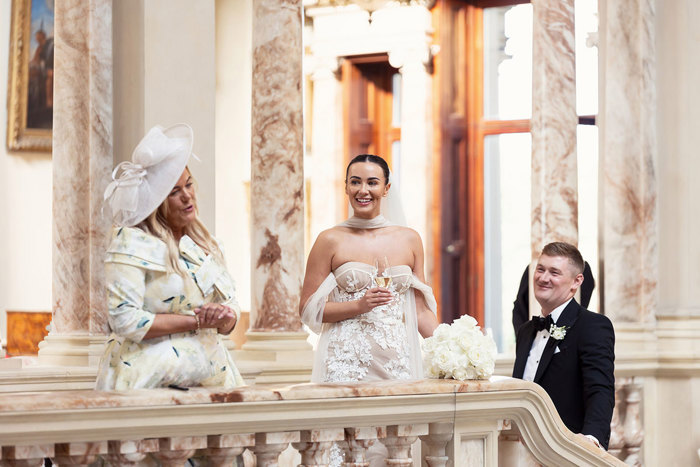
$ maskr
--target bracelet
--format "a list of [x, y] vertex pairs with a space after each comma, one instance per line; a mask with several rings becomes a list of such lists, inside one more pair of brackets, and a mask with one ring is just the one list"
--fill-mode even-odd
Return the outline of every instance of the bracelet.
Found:
[[196, 323], [196, 331], [199, 332], [200, 328], [200, 319], [198, 315], [196, 313], [194, 316]]

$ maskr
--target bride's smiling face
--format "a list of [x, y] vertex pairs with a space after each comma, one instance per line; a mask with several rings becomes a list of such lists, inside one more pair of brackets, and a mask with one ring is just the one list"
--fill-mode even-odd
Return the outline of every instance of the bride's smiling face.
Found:
[[390, 185], [386, 183], [382, 168], [377, 164], [370, 162], [358, 162], [351, 165], [348, 170], [348, 174], [345, 191], [349, 198], [350, 203], [356, 217], [367, 218], [373, 218], [380, 214], [381, 200], [388, 192]]

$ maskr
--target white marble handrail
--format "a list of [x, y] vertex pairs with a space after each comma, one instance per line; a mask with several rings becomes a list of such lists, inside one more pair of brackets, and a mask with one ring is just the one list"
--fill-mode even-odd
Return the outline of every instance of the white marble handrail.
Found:
[[490, 381], [459, 382], [439, 380], [416, 381], [404, 383], [388, 382], [348, 385], [320, 385], [306, 384], [274, 388], [248, 387], [227, 391], [199, 388], [183, 391], [164, 389], [117, 392], [78, 391], [19, 393], [0, 395], [0, 462], [21, 461], [50, 457], [74, 464], [87, 464], [99, 456], [112, 465], [129, 465], [141, 456], [152, 455], [164, 465], [181, 465], [188, 456], [197, 455], [208, 457], [210, 465], [231, 465], [232, 460], [247, 448], [258, 457], [258, 465], [275, 465], [278, 454], [290, 445], [301, 452], [302, 465], [323, 465], [326, 450], [333, 441], [342, 441], [361, 466], [363, 448], [374, 439], [379, 439], [389, 450], [392, 465], [412, 465], [407, 448], [420, 436], [427, 465], [436, 465], [485, 466], [508, 465], [507, 458], [528, 456], [541, 465], [573, 466], [594, 465], [606, 466], [623, 465], [619, 460], [587, 443], [582, 443], [563, 426], [550, 400], [538, 385], [509, 378], [495, 377]]

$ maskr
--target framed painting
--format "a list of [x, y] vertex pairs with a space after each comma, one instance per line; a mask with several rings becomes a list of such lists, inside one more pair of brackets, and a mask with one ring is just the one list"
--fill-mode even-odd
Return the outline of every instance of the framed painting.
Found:
[[12, 19], [10, 43], [10, 70], [8, 96], [8, 120], [7, 141], [8, 151], [51, 151], [52, 141], [53, 106], [54, 24], [54, 0], [12, 0]]

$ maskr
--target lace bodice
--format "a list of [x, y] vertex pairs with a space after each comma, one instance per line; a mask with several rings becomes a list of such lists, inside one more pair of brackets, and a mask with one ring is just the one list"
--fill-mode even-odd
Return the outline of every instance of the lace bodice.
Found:
[[[412, 271], [409, 266], [401, 265], [390, 268], [389, 273], [392, 278], [392, 283], [389, 287], [394, 297], [393, 301], [387, 305], [377, 307], [366, 313], [333, 324], [329, 329], [328, 351], [325, 362], [326, 370], [326, 382], [350, 382], [389, 379], [407, 379], [411, 378], [407, 337], [404, 314], [406, 297], [412, 283]], [[346, 302], [360, 299], [372, 285], [376, 273], [375, 268], [367, 264], [358, 262], [347, 262], [333, 271], [338, 285], [333, 298], [336, 302]]]

